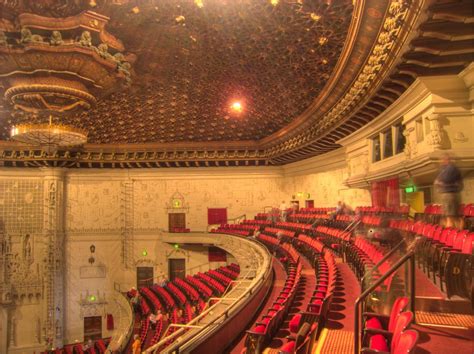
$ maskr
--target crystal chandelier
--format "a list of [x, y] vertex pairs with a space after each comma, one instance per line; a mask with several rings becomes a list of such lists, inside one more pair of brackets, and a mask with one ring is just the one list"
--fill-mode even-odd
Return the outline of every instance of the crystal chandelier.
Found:
[[81, 145], [87, 142], [87, 132], [82, 129], [62, 124], [53, 123], [51, 115], [48, 123], [38, 123], [20, 124], [12, 127], [10, 135], [12, 140], [30, 145], [46, 148], [46, 150], [56, 149], [59, 147], [71, 147]]

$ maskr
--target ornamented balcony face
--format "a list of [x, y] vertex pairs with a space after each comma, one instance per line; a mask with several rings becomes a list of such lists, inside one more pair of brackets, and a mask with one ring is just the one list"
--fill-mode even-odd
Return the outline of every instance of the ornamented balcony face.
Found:
[[16, 109], [32, 113], [47, 112], [69, 112], [79, 110], [86, 110], [94, 106], [98, 98], [109, 94], [130, 83], [130, 72], [131, 66], [127, 58], [118, 50], [123, 50], [123, 45], [104, 29], [109, 18], [90, 12], [85, 12], [77, 16], [61, 19], [54, 19], [25, 13], [19, 17], [19, 26], [6, 21], [0, 25], [0, 79], [3, 83], [5, 99]]

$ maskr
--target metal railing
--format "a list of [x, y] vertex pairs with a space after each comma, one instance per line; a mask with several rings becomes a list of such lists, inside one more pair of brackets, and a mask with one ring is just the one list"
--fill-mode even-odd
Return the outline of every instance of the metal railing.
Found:
[[[219, 298], [213, 298], [215, 303], [185, 325], [170, 325], [170, 327], [177, 327], [178, 329], [170, 335], [164, 337], [157, 343], [143, 352], [148, 353], [155, 353], [157, 349], [179, 337], [185, 335], [188, 330], [194, 329], [193, 333], [190, 333], [190, 338], [182, 341], [176, 340], [169, 346], [162, 351], [165, 353], [178, 353], [182, 350], [184, 346], [188, 347], [194, 345], [198, 345], [197, 341], [202, 340], [206, 334], [211, 333], [222, 325], [222, 323], [238, 310], [237, 309], [252, 298], [254, 293], [260, 289], [271, 274], [272, 270], [271, 264], [272, 260], [271, 256], [267, 249], [257, 241], [251, 240], [244, 241], [260, 244], [258, 248], [264, 257], [259, 274], [255, 274], [256, 269], [246, 269], [237, 280], [233, 282], [235, 286], [229, 291], [226, 296]], [[219, 314], [216, 313], [218, 305], [225, 305], [226, 309]], [[200, 324], [202, 319], [209, 315], [216, 316], [211, 319], [207, 318], [204, 324]], [[240, 288], [244, 292], [236, 297], [232, 296]]]
[[372, 267], [369, 271], [365, 273], [360, 282], [362, 287], [362, 291], [363, 289], [365, 282], [365, 280], [375, 272], [380, 266], [381, 265], [394, 254], [398, 251], [400, 250], [402, 245], [405, 244], [405, 240], [402, 240], [393, 248], [387, 253], [384, 256], [381, 260]]
[[[233, 218], [227, 219], [227, 224], [235, 224], [239, 223], [243, 220], [246, 220], [247, 218], [246, 214], [243, 214], [239, 216]], [[208, 224], [206, 232], [210, 232], [211, 229], [218, 227], [222, 224], [220, 223], [216, 224]]]
[[410, 309], [415, 316], [415, 255], [414, 250], [408, 250], [406, 254], [401, 258], [384, 274], [379, 278], [356, 299], [354, 315], [355, 319], [354, 336], [354, 354], [360, 354], [360, 340], [361, 318], [360, 306], [372, 292], [378, 288], [385, 280], [391, 276], [403, 265], [409, 262], [408, 283], [410, 290]]
[[134, 320], [133, 314], [133, 310], [131, 305], [127, 299], [123, 294], [120, 283], [114, 283], [115, 296], [113, 300], [118, 312], [115, 315], [116, 319], [118, 316], [118, 324], [116, 328], [109, 344], [106, 351], [110, 353], [115, 352], [124, 352], [127, 345], [129, 341], [133, 331]]

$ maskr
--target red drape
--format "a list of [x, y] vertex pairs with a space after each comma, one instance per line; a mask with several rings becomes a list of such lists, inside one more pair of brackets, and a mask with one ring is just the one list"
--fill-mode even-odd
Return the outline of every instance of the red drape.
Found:
[[208, 208], [208, 224], [226, 224], [227, 222], [227, 209], [225, 208]]
[[109, 330], [109, 331], [114, 329], [114, 322], [113, 315], [111, 314], [107, 314], [107, 330]]
[[217, 247], [209, 247], [208, 254], [208, 261], [211, 262], [226, 262], [227, 260], [226, 255], [227, 257], [227, 252]]
[[377, 207], [396, 207], [400, 206], [399, 182], [397, 177], [392, 179], [374, 182], [372, 182], [371, 194], [372, 200], [372, 206]]

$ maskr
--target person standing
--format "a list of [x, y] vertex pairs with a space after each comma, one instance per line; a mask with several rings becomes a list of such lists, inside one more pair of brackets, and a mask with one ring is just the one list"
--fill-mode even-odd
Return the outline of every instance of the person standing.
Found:
[[454, 227], [461, 228], [463, 227], [462, 222], [459, 217], [460, 198], [459, 194], [463, 187], [463, 182], [461, 173], [451, 160], [450, 156], [446, 154], [442, 158], [440, 171], [434, 183], [438, 188], [441, 195], [441, 201], [443, 209], [445, 227]]
[[284, 222], [286, 221], [287, 207], [285, 200], [284, 202], [283, 200], [279, 207], [280, 211], [281, 220]]
[[132, 354], [140, 354], [141, 352], [141, 342], [138, 334], [135, 334], [134, 336], [134, 340], [132, 346]]

